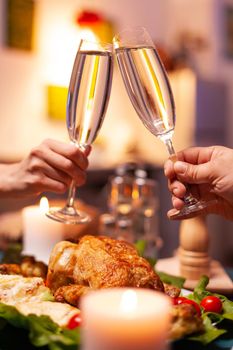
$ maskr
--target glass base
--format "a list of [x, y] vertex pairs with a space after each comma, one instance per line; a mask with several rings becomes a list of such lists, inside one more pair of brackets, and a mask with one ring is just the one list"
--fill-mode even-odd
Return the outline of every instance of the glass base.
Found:
[[54, 220], [62, 223], [75, 225], [76, 224], [82, 224], [90, 222], [91, 220], [90, 216], [86, 213], [81, 211], [77, 211], [74, 207], [67, 207], [61, 208], [57, 207], [53, 207], [49, 209], [49, 210], [46, 214], [47, 217]]
[[202, 210], [212, 205], [217, 204], [217, 200], [213, 199], [215, 200], [207, 201], [198, 201], [197, 203], [189, 205], [185, 205], [181, 210], [177, 210], [170, 214], [169, 217], [171, 220], [180, 219], [186, 219], [190, 218], [194, 216], [193, 214], [196, 213], [196, 214], [199, 213], [201, 214]]

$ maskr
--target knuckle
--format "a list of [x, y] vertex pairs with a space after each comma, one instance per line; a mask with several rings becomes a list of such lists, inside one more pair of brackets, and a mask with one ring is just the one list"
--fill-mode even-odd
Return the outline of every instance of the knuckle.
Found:
[[48, 148], [44, 142], [40, 144], [40, 145], [33, 148], [32, 149], [30, 152], [30, 157], [33, 158], [38, 158], [43, 159], [48, 151]]
[[75, 145], [71, 144], [69, 146], [69, 152], [70, 156], [75, 158], [80, 157], [80, 153], [81, 153], [80, 151]]
[[67, 186], [69, 186], [71, 184], [72, 180], [73, 179], [69, 176], [63, 175], [61, 179], [62, 182]]
[[26, 182], [26, 186], [29, 188], [33, 188], [34, 187], [40, 189], [43, 184], [43, 178], [41, 174], [39, 173], [37, 174], [32, 176], [28, 176], [25, 182]]
[[179, 177], [180, 177], [183, 178], [181, 177], [188, 178], [186, 177], [191, 178], [193, 175], [193, 170], [192, 166], [189, 165], [191, 164], [186, 164], [186, 167], [184, 168], [182, 173], [179, 173]]
[[31, 158], [35, 157], [39, 157], [41, 156], [41, 152], [42, 152], [40, 147], [38, 146], [33, 148], [32, 148], [30, 152], [30, 156]]
[[57, 185], [56, 185], [54, 190], [58, 193], [65, 193], [67, 189], [68, 185], [67, 187], [67, 184], [58, 182]]
[[40, 158], [34, 157], [33, 156], [30, 162], [29, 169], [31, 172], [35, 172], [40, 170], [41, 168], [41, 161], [38, 159]]
[[68, 156], [69, 158], [74, 160], [76, 164], [80, 166], [82, 168], [86, 168], [88, 164], [87, 158], [81, 150], [77, 147], [73, 145], [69, 145], [69, 152]]
[[198, 171], [197, 167], [190, 167], [189, 165], [188, 169], [187, 174], [188, 172], [189, 177], [193, 179], [194, 181], [197, 180], [198, 176]]
[[66, 159], [63, 164], [64, 169], [68, 172], [73, 172], [74, 170], [74, 165], [72, 161], [68, 159]]
[[51, 139], [47, 138], [44, 140], [43, 141], [41, 144], [41, 145], [45, 145], [46, 147], [50, 145], [52, 141]]
[[34, 178], [34, 184], [37, 186], [44, 186], [46, 183], [46, 176], [42, 173], [38, 173]]

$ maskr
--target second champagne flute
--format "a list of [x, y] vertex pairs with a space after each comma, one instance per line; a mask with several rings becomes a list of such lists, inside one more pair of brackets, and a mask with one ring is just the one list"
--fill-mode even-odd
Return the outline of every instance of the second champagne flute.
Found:
[[[68, 93], [66, 115], [66, 123], [70, 139], [76, 146], [82, 150], [93, 143], [102, 125], [106, 111], [109, 99], [112, 80], [113, 62], [111, 45], [81, 40], [75, 59], [71, 76]], [[76, 188], [76, 183], [72, 181], [70, 187], [66, 205], [62, 208], [55, 207], [50, 209], [46, 215], [50, 218], [63, 223], [74, 224], [85, 223], [91, 220], [89, 215], [76, 209], [74, 204]]]
[[[138, 115], [143, 123], [149, 131], [163, 141], [166, 146], [170, 156], [173, 161], [177, 159], [175, 151], [172, 144], [172, 136], [174, 131], [175, 121], [175, 106], [172, 92], [168, 78], [164, 67], [156, 50], [152, 40], [144, 27], [129, 27], [114, 37], [113, 41], [119, 67], [129, 97]], [[208, 202], [200, 201], [194, 197], [188, 190], [184, 198], [185, 206], [178, 212], [173, 215], [172, 218], [184, 218], [194, 212], [199, 212], [208, 205], [216, 202], [214, 201]]]

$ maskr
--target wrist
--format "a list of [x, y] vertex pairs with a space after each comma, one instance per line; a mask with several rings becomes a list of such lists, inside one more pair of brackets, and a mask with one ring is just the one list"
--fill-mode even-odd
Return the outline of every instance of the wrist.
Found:
[[0, 198], [9, 198], [17, 196], [17, 186], [19, 186], [19, 181], [17, 181], [17, 180], [18, 166], [19, 163], [16, 163], [12, 164], [0, 164]]

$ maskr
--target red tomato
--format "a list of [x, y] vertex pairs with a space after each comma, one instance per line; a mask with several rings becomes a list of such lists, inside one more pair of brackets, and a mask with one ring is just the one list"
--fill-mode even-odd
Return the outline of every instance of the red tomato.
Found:
[[203, 298], [200, 304], [203, 308], [206, 311], [204, 312], [208, 312], [221, 313], [222, 311], [222, 303], [220, 299], [218, 297], [214, 296], [208, 296], [204, 298]]
[[174, 305], [185, 304], [190, 304], [194, 306], [199, 316], [201, 316], [201, 311], [200, 307], [196, 302], [185, 297], [175, 297], [177, 298], [173, 298], [173, 301]]
[[71, 317], [67, 326], [67, 328], [72, 329], [73, 329], [80, 326], [81, 322], [81, 319], [80, 314], [75, 314], [75, 315]]

